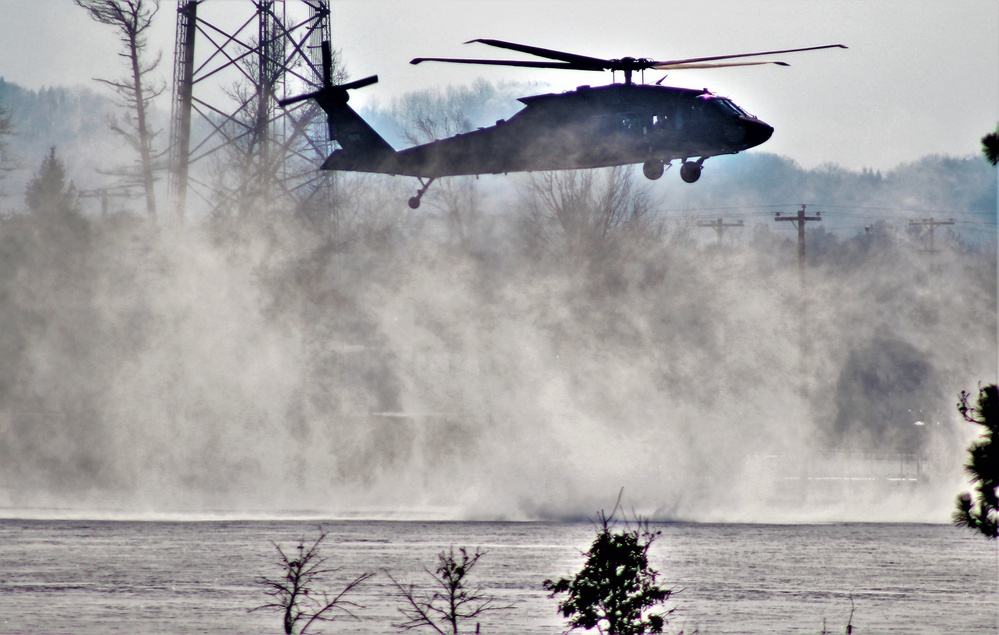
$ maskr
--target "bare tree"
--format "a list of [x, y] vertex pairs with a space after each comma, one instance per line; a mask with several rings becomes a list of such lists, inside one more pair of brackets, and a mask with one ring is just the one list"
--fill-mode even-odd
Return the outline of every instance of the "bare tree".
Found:
[[635, 184], [631, 170], [622, 166], [601, 170], [548, 171], [529, 174], [526, 201], [528, 235], [537, 247], [560, 251], [571, 258], [584, 257], [599, 254], [617, 238], [628, 231], [653, 228], [652, 215], [656, 202], [646, 187]]
[[506, 92], [514, 86], [501, 84], [499, 88], [486, 80], [480, 79], [469, 86], [449, 86], [445, 89], [429, 89], [407, 93], [402, 98], [394, 100], [388, 113], [398, 124], [407, 142], [414, 145], [423, 144], [470, 131], [474, 126], [473, 120], [485, 118], [499, 103], [506, 100]]
[[[407, 143], [414, 145], [421, 145], [473, 130], [472, 115], [485, 109], [489, 102], [497, 98], [498, 93], [495, 87], [484, 79], [472, 85], [459, 87], [451, 86], [446, 89], [425, 90], [408, 93], [393, 103], [389, 115], [395, 119]], [[435, 201], [446, 215], [449, 232], [463, 244], [468, 240], [470, 231], [480, 216], [481, 198], [477, 190], [475, 176], [455, 176], [439, 180], [429, 194], [429, 200]]]
[[282, 613], [285, 635], [307, 635], [311, 626], [317, 622], [331, 622], [343, 615], [358, 619], [351, 610], [360, 606], [345, 597], [375, 574], [371, 573], [361, 574], [346, 584], [340, 592], [332, 596], [316, 588], [326, 575], [336, 573], [339, 569], [326, 567], [327, 559], [320, 556], [320, 546], [328, 535], [320, 526], [320, 535], [308, 548], [303, 537], [293, 552], [286, 552], [280, 545], [273, 543], [279, 555], [278, 565], [282, 568], [283, 576], [277, 578], [259, 577], [256, 582], [265, 587], [265, 593], [271, 598], [270, 602], [249, 610], [274, 610]]
[[134, 119], [130, 118], [124, 122], [117, 120], [112, 121], [112, 129], [126, 140], [139, 154], [139, 177], [145, 190], [147, 212], [150, 217], [156, 217], [156, 201], [154, 189], [154, 155], [153, 142], [157, 132], [150, 127], [147, 114], [150, 102], [165, 91], [165, 84], [150, 85], [148, 81], [149, 74], [155, 70], [161, 59], [160, 55], [150, 62], [146, 62], [145, 53], [147, 42], [146, 35], [159, 8], [159, 0], [74, 0], [76, 5], [86, 10], [96, 22], [114, 27], [118, 33], [124, 51], [118, 54], [126, 60], [130, 73], [121, 80], [96, 79], [107, 85], [119, 95], [124, 105], [134, 113]]
[[403, 630], [428, 628], [442, 635], [459, 635], [462, 625], [489, 611], [513, 609], [511, 605], [495, 606], [492, 598], [485, 594], [481, 587], [470, 588], [466, 584], [466, 578], [478, 561], [485, 553], [477, 549], [471, 556], [464, 547], [459, 549], [460, 557], [455, 552], [452, 546], [449, 551], [438, 554], [438, 566], [435, 573], [424, 569], [432, 578], [437, 589], [428, 597], [420, 597], [412, 585], [405, 586], [386, 573], [403, 596], [407, 606], [398, 610], [407, 620], [393, 625]]
[[[234, 66], [239, 69], [238, 79], [222, 90], [230, 102], [224, 108], [226, 114], [213, 123], [215, 131], [209, 145], [216, 147], [207, 161], [214, 219], [222, 221], [260, 219], [277, 204], [287, 203], [289, 195], [298, 200], [302, 211], [311, 220], [332, 221], [335, 225], [338, 200], [330, 200], [326, 191], [339, 176], [332, 173], [316, 174], [316, 153], [323, 149], [316, 145], [313, 133], [318, 123], [325, 121], [325, 115], [315, 103], [303, 103], [287, 110], [279, 109], [277, 96], [285, 82], [317, 73], [303, 55], [292, 55], [285, 38], [249, 39], [230, 54], [235, 57]], [[331, 83], [343, 84], [348, 76], [340, 51], [332, 50]], [[262, 60], [286, 60], [284, 64], [261, 63]], [[316, 86], [306, 84], [295, 90], [304, 92]]]

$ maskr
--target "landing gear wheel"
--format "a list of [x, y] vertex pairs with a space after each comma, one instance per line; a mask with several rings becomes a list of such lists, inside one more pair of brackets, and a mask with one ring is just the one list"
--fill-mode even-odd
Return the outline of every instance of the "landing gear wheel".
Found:
[[651, 159], [644, 162], [643, 167], [643, 173], [646, 178], [650, 180], [657, 180], [663, 175], [665, 167], [662, 161], [657, 159]]
[[438, 177], [430, 177], [425, 180], [421, 177], [417, 177], [422, 187], [417, 192], [416, 196], [411, 197], [408, 201], [409, 208], [416, 210], [420, 207], [422, 197], [429, 188], [432, 183]]
[[687, 183], [693, 183], [700, 179], [702, 167], [699, 163], [689, 161], [685, 161], [681, 167], [680, 174], [683, 181]]

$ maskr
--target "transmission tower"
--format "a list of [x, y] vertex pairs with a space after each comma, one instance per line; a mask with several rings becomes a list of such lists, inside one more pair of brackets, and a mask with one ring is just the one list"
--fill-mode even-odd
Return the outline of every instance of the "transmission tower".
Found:
[[276, 104], [278, 99], [322, 84], [321, 42], [330, 40], [330, 14], [327, 0], [178, 0], [170, 152], [170, 191], [179, 219], [193, 204], [208, 212], [221, 211], [227, 214], [255, 214], [272, 202], [296, 207], [318, 196], [329, 196], [326, 177], [315, 168], [332, 151], [317, 107], [306, 107], [285, 111]]

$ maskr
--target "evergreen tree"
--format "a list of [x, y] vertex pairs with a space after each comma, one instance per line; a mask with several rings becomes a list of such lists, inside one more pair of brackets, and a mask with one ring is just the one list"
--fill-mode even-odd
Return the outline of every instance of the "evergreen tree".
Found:
[[987, 160], [993, 165], [999, 165], [999, 126], [997, 130], [984, 136], [981, 140], [983, 153]]
[[957, 499], [957, 508], [953, 516], [954, 523], [979, 532], [993, 541], [999, 534], [999, 497], [996, 492], [999, 487], [999, 389], [993, 384], [980, 388], [976, 407], [968, 406], [969, 392], [961, 391], [958, 410], [966, 421], [983, 426], [985, 430], [981, 437], [968, 448], [969, 459], [965, 466], [975, 487], [974, 493], [961, 493]]
[[49, 154], [43, 160], [39, 170], [28, 183], [26, 190], [25, 201], [30, 212], [37, 214], [59, 216], [72, 215], [78, 213], [78, 200], [76, 188], [71, 182], [67, 183], [66, 167], [62, 160], [58, 158], [55, 147], [51, 147]]

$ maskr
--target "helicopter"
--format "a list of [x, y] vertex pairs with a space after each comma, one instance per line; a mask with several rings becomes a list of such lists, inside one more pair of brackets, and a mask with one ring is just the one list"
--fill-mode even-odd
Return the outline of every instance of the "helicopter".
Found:
[[689, 184], [699, 180], [705, 159], [720, 155], [735, 154], [767, 142], [775, 128], [743, 110], [731, 100], [708, 91], [660, 85], [665, 77], [653, 84], [635, 83], [633, 74], [655, 71], [763, 65], [789, 66], [783, 61], [745, 60], [756, 57], [833, 48], [848, 48], [842, 44], [662, 61], [643, 58], [603, 59], [493, 39], [477, 39], [468, 41], [545, 58], [541, 60], [506, 60], [426, 57], [411, 59], [411, 64], [434, 62], [622, 73], [625, 82], [593, 87], [586, 84], [568, 92], [532, 95], [518, 99], [525, 107], [506, 120], [499, 120], [494, 125], [397, 151], [348, 105], [349, 92], [378, 82], [377, 75], [338, 85], [332, 83], [332, 52], [328, 41], [322, 43], [322, 84], [316, 91], [278, 101], [282, 107], [313, 99], [326, 114], [329, 138], [340, 146], [320, 165], [323, 170], [363, 172], [416, 177], [421, 186], [407, 204], [414, 210], [435, 179], [452, 176], [609, 167], [640, 163], [647, 179], [658, 180], [675, 159], [680, 161], [680, 178]]

